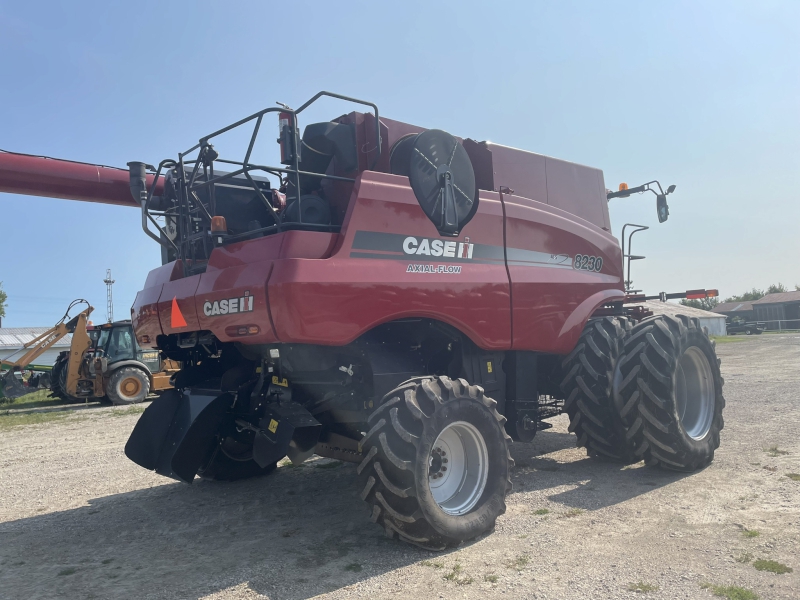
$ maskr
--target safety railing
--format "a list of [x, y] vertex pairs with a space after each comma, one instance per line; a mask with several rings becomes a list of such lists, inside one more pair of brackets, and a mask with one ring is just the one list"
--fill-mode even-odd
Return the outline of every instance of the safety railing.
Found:
[[[303, 223], [301, 176], [353, 183], [356, 179], [321, 173], [309, 172], [300, 170], [300, 145], [298, 115], [321, 98], [326, 97], [371, 107], [375, 121], [375, 156], [368, 168], [373, 169], [380, 158], [382, 145], [378, 107], [374, 103], [329, 92], [322, 91], [295, 110], [284, 105], [264, 109], [201, 138], [198, 143], [178, 155], [178, 160], [164, 160], [158, 165], [151, 185], [142, 202], [142, 227], [148, 235], [183, 260], [184, 269], [192, 270], [193, 266], [208, 259], [212, 218], [215, 214], [216, 194], [215, 186], [236, 178], [236, 184], [248, 183], [272, 216], [275, 224], [247, 232], [248, 237], [277, 232], [286, 227], [283, 216], [266, 197], [251, 173], [260, 172], [277, 177], [284, 185], [291, 180], [297, 195], [297, 219], [292, 219], [292, 228], [330, 230], [332, 226]], [[269, 113], [278, 113], [291, 119], [290, 154], [291, 164], [278, 167], [253, 163], [251, 159], [264, 117]], [[249, 124], [253, 127], [245, 154], [241, 161], [220, 158], [211, 142], [218, 136]], [[159, 180], [165, 171], [171, 169], [177, 170], [178, 203], [174, 210], [151, 210], [151, 203]], [[177, 220], [176, 244], [157, 221], [157, 217]], [[233, 170], [219, 175], [214, 163], [232, 166]], [[201, 192], [208, 196], [206, 203], [200, 198]], [[158, 235], [149, 228], [150, 224], [157, 228]], [[228, 243], [239, 240], [228, 238]], [[188, 158], [196, 152], [196, 158]]]

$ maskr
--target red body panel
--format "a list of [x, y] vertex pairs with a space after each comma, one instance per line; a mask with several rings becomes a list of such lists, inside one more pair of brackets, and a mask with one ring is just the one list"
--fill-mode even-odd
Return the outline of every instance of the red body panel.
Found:
[[[615, 238], [605, 231], [564, 211], [549, 205], [517, 196], [504, 195], [507, 223], [508, 267], [512, 283], [514, 331], [513, 349], [568, 353], [574, 347], [586, 321], [598, 305], [624, 298], [621, 252]], [[576, 254], [602, 257], [603, 265], [600, 272], [573, 269], [573, 260]], [[530, 255], [531, 251], [542, 253], [542, 256]]]
[[[356, 186], [342, 232], [343, 240], [335, 254], [325, 261], [297, 260], [277, 261], [269, 285], [270, 305], [279, 341], [339, 345], [346, 344], [378, 324], [405, 317], [425, 317], [437, 319], [457, 327], [482, 347], [496, 349], [510, 348], [510, 303], [508, 278], [502, 259], [492, 264], [459, 263], [462, 273], [407, 273], [409, 264], [447, 264], [448, 259], [432, 260], [426, 255], [408, 255], [403, 252], [403, 240], [409, 236], [433, 240], [441, 237], [421, 209], [405, 177], [365, 171]], [[482, 199], [477, 213], [458, 239], [502, 248], [503, 233], [502, 208], [498, 200]], [[374, 234], [375, 244], [354, 244], [357, 235]]]
[[[573, 348], [585, 321], [598, 306], [623, 296], [620, 251], [615, 239], [602, 229], [554, 207], [524, 198], [482, 191], [478, 211], [457, 238], [442, 238], [420, 207], [405, 177], [367, 171], [359, 175], [340, 234], [291, 231], [214, 249], [206, 273], [179, 279], [180, 266], [173, 263], [154, 271], [134, 304], [136, 337], [209, 329], [222, 341], [238, 341], [248, 344], [276, 342], [345, 345], [381, 323], [408, 317], [433, 318], [456, 327], [484, 349], [518, 349], [565, 353]], [[253, 295], [253, 310], [231, 314], [207, 314], [214, 302]], [[575, 253], [603, 257], [601, 273], [581, 271], [571, 268]], [[171, 326], [172, 299], [176, 299], [188, 326]], [[225, 330], [255, 324], [259, 333], [239, 338]]]

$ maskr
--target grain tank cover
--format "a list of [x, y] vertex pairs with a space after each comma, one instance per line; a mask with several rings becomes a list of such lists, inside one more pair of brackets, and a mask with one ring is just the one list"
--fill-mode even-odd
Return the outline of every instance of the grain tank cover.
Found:
[[598, 169], [490, 142], [475, 142], [469, 139], [464, 141], [464, 146], [469, 154], [475, 169], [479, 189], [496, 190], [501, 186], [511, 188], [516, 195], [531, 199], [564, 210], [610, 232], [610, 222], [603, 173]]

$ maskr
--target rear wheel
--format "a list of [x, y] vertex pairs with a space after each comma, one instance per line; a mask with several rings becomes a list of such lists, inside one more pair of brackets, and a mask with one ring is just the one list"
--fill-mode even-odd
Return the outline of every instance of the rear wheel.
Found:
[[612, 390], [616, 366], [622, 351], [623, 339], [630, 326], [630, 322], [623, 318], [606, 317], [591, 320], [586, 326], [575, 349], [562, 362], [563, 379], [560, 386], [565, 398], [564, 409], [570, 419], [569, 431], [577, 434], [577, 446], [586, 448], [589, 456], [610, 459], [628, 464], [638, 461], [631, 443], [625, 436], [625, 427], [614, 404]]
[[106, 385], [106, 394], [113, 404], [120, 405], [127, 405], [142, 402], [146, 398], [149, 393], [150, 387], [150, 381], [148, 375], [142, 369], [135, 367], [122, 367], [113, 372]]
[[50, 388], [51, 392], [50, 397], [57, 397], [63, 400], [76, 401], [80, 401], [78, 397], [71, 396], [66, 392], [67, 386], [68, 365], [69, 353], [65, 352], [60, 354], [55, 363], [51, 373], [51, 384]]
[[511, 490], [510, 469], [513, 464], [508, 448], [510, 440], [503, 427], [505, 420], [496, 410], [496, 402], [484, 395], [482, 388], [469, 385], [466, 381], [440, 377], [414, 378], [385, 396], [383, 404], [369, 417], [370, 429], [361, 442], [364, 459], [358, 468], [362, 486], [361, 497], [371, 506], [372, 520], [382, 526], [389, 536], [432, 550], [440, 550], [473, 538], [493, 528], [497, 517], [505, 512], [505, 496]]
[[671, 470], [692, 471], [705, 467], [711, 462], [720, 443], [720, 432], [724, 424], [722, 414], [725, 402], [722, 392], [723, 382], [713, 342], [697, 319], [679, 315], [654, 317], [637, 324], [625, 342], [624, 356], [620, 361], [619, 397], [621, 404], [620, 413], [628, 428], [628, 438], [634, 445], [636, 454], [648, 462]]

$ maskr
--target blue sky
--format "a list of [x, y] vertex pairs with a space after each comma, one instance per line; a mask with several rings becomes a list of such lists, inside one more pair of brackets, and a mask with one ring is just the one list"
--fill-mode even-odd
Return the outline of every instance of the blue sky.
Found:
[[[800, 281], [800, 2], [397, 2], [136, 2], [0, 2], [0, 145], [2, 149], [121, 166], [132, 159], [154, 163], [192, 145], [202, 135], [279, 100], [297, 106], [322, 88], [374, 101], [388, 117], [480, 140], [484, 139], [602, 168], [609, 189], [624, 181], [633, 186], [655, 178], [676, 185], [669, 222], [658, 225], [653, 195], [610, 201], [615, 235], [626, 221], [652, 226], [636, 237], [634, 252], [648, 256], [632, 268], [636, 286], [654, 292], [716, 286], [724, 296], [780, 281], [792, 287]], [[73, 297], [87, 297], [105, 318], [105, 269], [113, 270], [116, 318], [124, 318], [148, 271], [161, 263], [157, 246], [142, 233], [136, 209], [0, 194], [0, 279], [10, 299], [4, 326], [51, 325]], [[342, 105], [328, 104], [317, 113], [321, 120], [344, 112]]]

